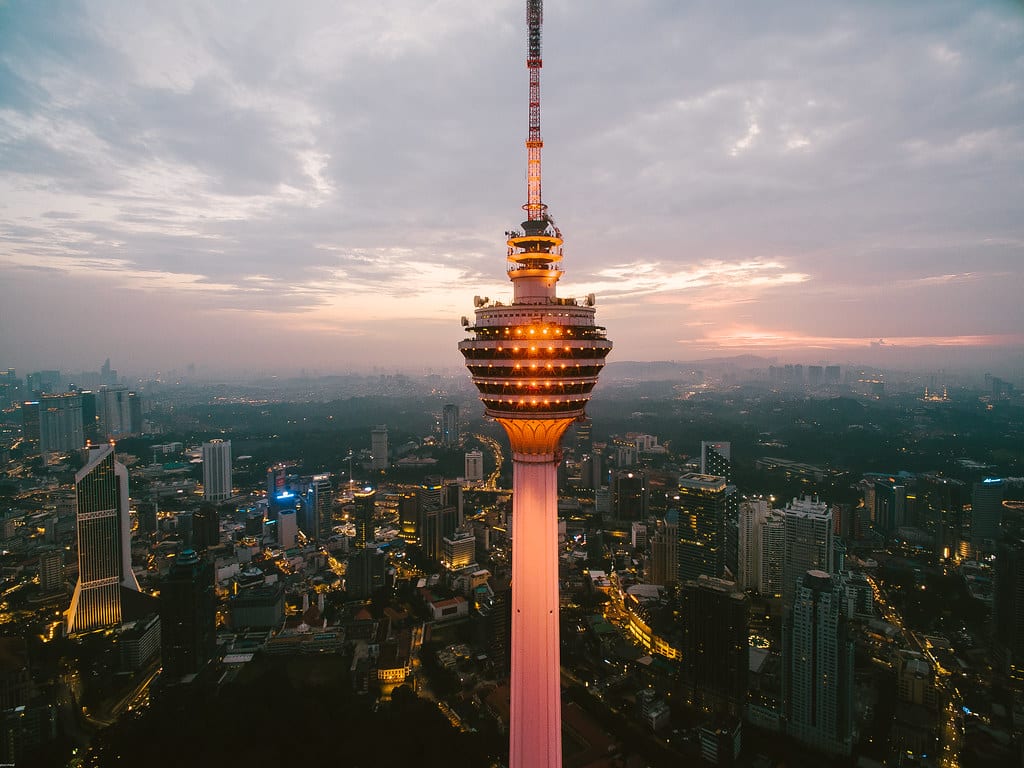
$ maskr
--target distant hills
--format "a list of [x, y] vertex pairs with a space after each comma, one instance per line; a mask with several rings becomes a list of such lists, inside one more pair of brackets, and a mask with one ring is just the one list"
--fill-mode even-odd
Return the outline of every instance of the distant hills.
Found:
[[692, 379], [697, 372], [705, 373], [712, 372], [717, 373], [765, 368], [776, 363], [776, 359], [747, 354], [737, 356], [688, 361], [614, 361], [607, 364], [601, 376], [602, 381], [626, 381], [631, 380], [648, 381]]

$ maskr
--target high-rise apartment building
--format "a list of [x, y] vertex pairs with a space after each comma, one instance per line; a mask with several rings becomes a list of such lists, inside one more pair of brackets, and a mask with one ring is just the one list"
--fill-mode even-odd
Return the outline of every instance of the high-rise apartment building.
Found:
[[75, 476], [77, 509], [76, 516], [79, 575], [67, 616], [69, 634], [75, 634], [118, 625], [122, 619], [120, 591], [122, 587], [138, 591], [139, 587], [131, 568], [128, 472], [124, 465], [115, 461], [114, 445], [104, 444], [90, 449], [88, 462]]
[[97, 394], [97, 406], [100, 435], [106, 438], [124, 437], [142, 432], [142, 412], [141, 401], [136, 393], [128, 390], [124, 387], [112, 388], [102, 387]]
[[459, 406], [452, 404], [447, 404], [443, 407], [441, 426], [441, 430], [442, 444], [447, 447], [454, 447], [459, 445], [460, 439], [459, 414]]
[[53, 548], [42, 551], [39, 556], [39, 576], [40, 592], [44, 594], [51, 594], [66, 590], [64, 576], [64, 558], [62, 549]]
[[76, 393], [62, 393], [64, 394], [44, 395], [40, 398], [39, 407], [40, 452], [45, 454], [55, 452], [66, 452], [81, 449], [85, 444], [85, 438], [83, 422], [82, 397]]
[[726, 500], [728, 483], [724, 477], [689, 473], [679, 477], [677, 490], [679, 509], [678, 579], [682, 581], [698, 578], [703, 575], [715, 578], [721, 578], [725, 569], [725, 549], [727, 504]]
[[750, 499], [742, 502], [739, 508], [738, 566], [737, 583], [741, 590], [758, 590], [761, 570], [761, 536], [763, 527], [770, 511], [768, 499]]
[[821, 570], [808, 570], [798, 581], [792, 610], [785, 623], [784, 640], [785, 681], [787, 709], [787, 731], [798, 740], [811, 747], [833, 755], [850, 755], [853, 735], [854, 643], [843, 611], [845, 596], [838, 577]]
[[764, 597], [781, 598], [784, 584], [784, 561], [786, 548], [785, 515], [778, 511], [770, 511], [762, 524], [760, 529], [758, 581], [751, 587]]
[[203, 476], [203, 499], [215, 503], [219, 503], [229, 499], [233, 496], [232, 483], [232, 453], [230, 440], [215, 439], [202, 444]]
[[810, 570], [819, 570], [829, 574], [834, 571], [833, 516], [828, 504], [815, 497], [802, 497], [791, 502], [783, 512], [785, 531], [785, 551], [783, 571], [783, 600], [786, 607], [791, 606], [796, 593], [798, 583], [802, 583], [804, 574]]
[[377, 425], [371, 429], [371, 468], [375, 471], [385, 470], [389, 465], [389, 453], [388, 430], [386, 425]]
[[680, 586], [680, 609], [682, 629], [681, 661], [679, 674], [680, 692], [684, 700], [691, 706], [709, 713], [741, 717], [746, 700], [749, 659], [749, 600], [734, 582], [703, 576], [698, 579], [684, 581]]
[[479, 450], [465, 452], [465, 460], [464, 477], [467, 482], [481, 482], [483, 479], [483, 452]]
[[38, 400], [21, 402], [20, 409], [22, 428], [22, 440], [27, 453], [34, 455], [40, 452], [41, 435], [40, 414], [40, 404]]

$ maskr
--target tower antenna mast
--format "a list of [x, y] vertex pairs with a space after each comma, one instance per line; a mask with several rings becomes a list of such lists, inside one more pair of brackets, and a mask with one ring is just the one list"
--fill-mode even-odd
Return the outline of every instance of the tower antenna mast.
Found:
[[527, 178], [528, 184], [528, 201], [524, 207], [528, 221], [545, 220], [547, 207], [542, 201], [541, 174], [541, 154], [543, 143], [541, 136], [540, 72], [543, 65], [541, 51], [541, 31], [543, 16], [543, 0], [527, 0], [528, 48], [527, 65], [529, 73], [529, 131], [526, 143], [528, 158]]

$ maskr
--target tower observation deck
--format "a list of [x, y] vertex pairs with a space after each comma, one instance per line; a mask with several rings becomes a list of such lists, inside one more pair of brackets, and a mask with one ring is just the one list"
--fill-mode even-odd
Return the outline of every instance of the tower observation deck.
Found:
[[527, 218], [519, 229], [507, 232], [507, 273], [514, 287], [511, 304], [476, 296], [474, 320], [462, 319], [470, 336], [458, 344], [487, 413], [502, 425], [510, 440], [513, 463], [512, 576], [512, 638], [510, 764], [514, 768], [560, 767], [561, 745], [557, 523], [557, 468], [561, 458], [559, 442], [572, 422], [581, 417], [612, 345], [596, 322], [594, 294], [582, 300], [557, 297], [556, 286], [562, 274], [563, 239], [541, 200], [540, 57], [541, 0], [527, 0], [528, 44], [527, 64], [530, 76], [530, 129], [527, 141]]

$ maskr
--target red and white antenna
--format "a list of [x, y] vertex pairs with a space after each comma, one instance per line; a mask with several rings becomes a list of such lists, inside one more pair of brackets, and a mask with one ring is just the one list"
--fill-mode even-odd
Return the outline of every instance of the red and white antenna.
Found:
[[529, 71], [529, 131], [526, 145], [528, 152], [527, 180], [528, 184], [528, 201], [523, 207], [530, 221], [545, 219], [547, 206], [542, 202], [541, 181], [541, 152], [543, 145], [540, 127], [541, 110], [540, 97], [540, 71], [542, 67], [541, 46], [541, 30], [543, 15], [543, 0], [527, 0], [528, 48], [527, 66]]

